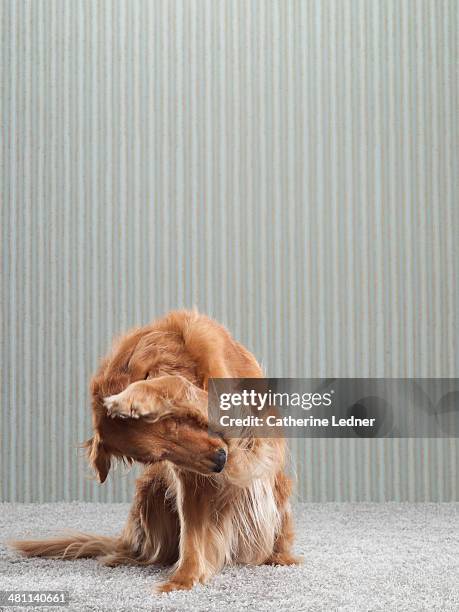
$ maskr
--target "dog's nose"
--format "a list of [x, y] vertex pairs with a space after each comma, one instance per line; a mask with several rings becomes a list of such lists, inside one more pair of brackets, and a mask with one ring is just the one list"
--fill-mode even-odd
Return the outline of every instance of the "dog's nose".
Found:
[[215, 466], [214, 471], [215, 472], [220, 473], [223, 469], [226, 463], [227, 457], [225, 449], [221, 448], [216, 452], [214, 459]]

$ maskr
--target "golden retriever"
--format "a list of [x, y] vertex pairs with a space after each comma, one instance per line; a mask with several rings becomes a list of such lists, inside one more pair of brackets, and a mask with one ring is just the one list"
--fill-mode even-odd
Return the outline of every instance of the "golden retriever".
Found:
[[213, 320], [196, 312], [176, 311], [153, 323], [124, 335], [102, 362], [91, 383], [94, 436], [86, 443], [89, 459], [101, 482], [105, 481], [113, 458], [144, 464], [146, 469], [137, 481], [134, 501], [124, 531], [116, 537], [79, 534], [47, 540], [18, 541], [11, 544], [25, 555], [67, 559], [95, 556], [101, 563], [111, 566], [121, 564], [174, 565], [169, 579], [157, 588], [163, 592], [179, 589], [189, 589], [199, 582], [204, 583], [226, 564], [291, 564], [299, 562], [291, 553], [293, 533], [290, 505], [291, 482], [284, 472], [285, 440], [281, 438], [243, 438], [226, 440], [210, 431], [207, 414], [207, 391], [209, 378], [258, 378], [264, 376], [253, 354], [232, 338], [226, 329]]

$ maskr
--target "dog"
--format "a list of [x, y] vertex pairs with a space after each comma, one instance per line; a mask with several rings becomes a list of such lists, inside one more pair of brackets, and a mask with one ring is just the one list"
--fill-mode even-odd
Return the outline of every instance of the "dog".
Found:
[[231, 336], [224, 327], [208, 317], [193, 311], [175, 311], [149, 325], [132, 331], [115, 343], [110, 355], [103, 360], [91, 383], [93, 437], [85, 443], [89, 460], [102, 484], [106, 479], [113, 459], [143, 464], [145, 469], [136, 483], [135, 497], [126, 524], [120, 536], [112, 537], [77, 533], [48, 540], [17, 541], [10, 544], [24, 555], [63, 559], [93, 557], [109, 567], [124, 564], [173, 566], [170, 578], [156, 587], [159, 592], [189, 589], [198, 583], [205, 583], [227, 564], [265, 564], [288, 565], [301, 562], [291, 551], [294, 535], [290, 503], [292, 483], [285, 471], [286, 447], [284, 438], [233, 438], [227, 440], [209, 429], [207, 410], [209, 378], [263, 378], [263, 373], [254, 356]]

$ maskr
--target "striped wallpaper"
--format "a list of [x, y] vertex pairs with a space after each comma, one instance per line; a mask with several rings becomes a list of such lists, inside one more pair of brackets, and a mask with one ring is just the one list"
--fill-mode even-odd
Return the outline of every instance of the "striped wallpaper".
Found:
[[[74, 445], [90, 435], [88, 379], [115, 333], [146, 322], [172, 308], [195, 305], [223, 322], [258, 355], [270, 376], [315, 377], [459, 377], [458, 42], [459, 4], [454, 0], [0, 0], [2, 309], [1, 500], [130, 500], [133, 474], [116, 473], [104, 487], [91, 481]], [[298, 480], [298, 497], [305, 500], [458, 500], [459, 446], [456, 440], [324, 440], [292, 441], [292, 457]]]

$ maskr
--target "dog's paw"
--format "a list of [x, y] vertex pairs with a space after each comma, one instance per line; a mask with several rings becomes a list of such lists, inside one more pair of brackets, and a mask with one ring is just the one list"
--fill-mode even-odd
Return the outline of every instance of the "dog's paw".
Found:
[[156, 592], [161, 593], [167, 593], [178, 590], [190, 590], [196, 583], [196, 581], [190, 578], [186, 578], [188, 579], [183, 579], [171, 580], [164, 583], [159, 584], [156, 588]]
[[265, 564], [270, 565], [279, 565], [283, 566], [290, 565], [298, 565], [302, 563], [302, 558], [298, 556], [291, 555], [290, 553], [275, 553], [265, 561]]
[[104, 405], [106, 409], [107, 415], [113, 418], [139, 418], [139, 417], [132, 401], [121, 392], [121, 393], [104, 398]]
[[143, 390], [135, 386], [137, 383], [136, 383], [118, 394], [104, 398], [104, 405], [107, 411], [107, 415], [113, 418], [128, 418], [137, 419], [154, 415], [157, 408], [157, 397], [151, 393], [147, 394], [141, 391]]

